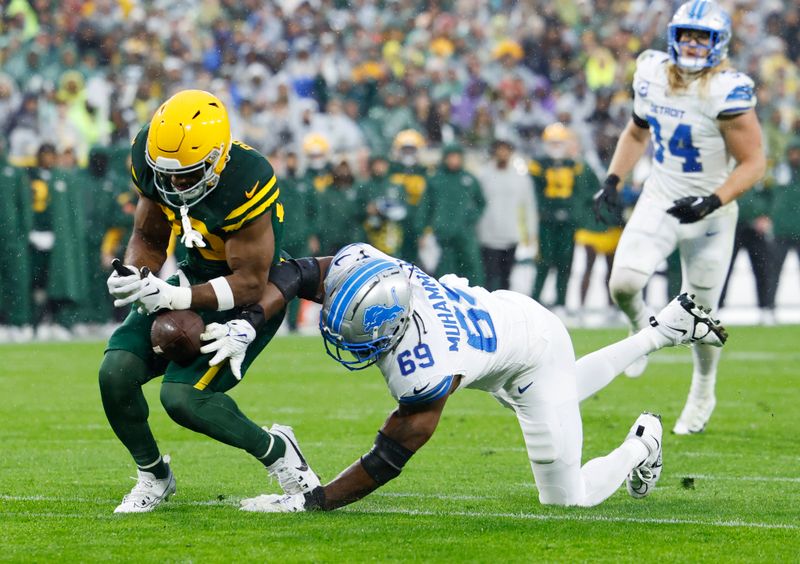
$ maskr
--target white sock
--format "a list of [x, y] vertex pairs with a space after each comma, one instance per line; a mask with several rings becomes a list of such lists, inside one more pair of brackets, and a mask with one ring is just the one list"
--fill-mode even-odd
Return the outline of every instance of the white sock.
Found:
[[587, 507], [597, 505], [612, 495], [618, 489], [632, 469], [639, 465], [650, 454], [647, 448], [641, 441], [634, 439], [628, 439], [619, 447], [606, 456], [593, 459], [587, 462], [581, 469], [581, 474], [585, 484], [585, 497], [581, 505]]
[[655, 328], [648, 327], [622, 340], [585, 356], [577, 361], [577, 382], [578, 400], [582, 401], [608, 385], [619, 374], [632, 363], [643, 356], [660, 349], [668, 343], [668, 339]]
[[715, 387], [718, 363], [721, 355], [721, 349], [717, 347], [713, 347], [709, 345], [695, 344], [693, 347], [694, 367], [690, 392], [690, 397], [701, 399], [706, 399], [714, 396]]

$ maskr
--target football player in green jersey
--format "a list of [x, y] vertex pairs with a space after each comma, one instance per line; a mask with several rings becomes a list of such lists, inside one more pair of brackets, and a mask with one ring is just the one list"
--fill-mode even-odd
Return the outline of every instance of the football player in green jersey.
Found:
[[[138, 482], [114, 512], [122, 513], [150, 511], [175, 492], [175, 480], [166, 457], [162, 457], [148, 424], [148, 407], [141, 386], [163, 373], [160, 400], [170, 417], [181, 425], [252, 454], [278, 479], [284, 491], [302, 492], [320, 482], [302, 458], [290, 428], [275, 424], [268, 432], [246, 417], [226, 392], [238, 383], [253, 360], [273, 337], [283, 319], [283, 306], [265, 309], [257, 303], [267, 288], [270, 268], [278, 259], [284, 218], [275, 175], [269, 162], [254, 149], [232, 140], [226, 108], [218, 98], [201, 90], [185, 90], [166, 101], [133, 141], [131, 175], [140, 195], [135, 214], [133, 231], [125, 256], [125, 266], [118, 265], [107, 281], [116, 306], [134, 305], [130, 315], [109, 340], [99, 377], [103, 406], [112, 429], [131, 454], [138, 468]], [[150, 330], [157, 311], [196, 309], [207, 325], [202, 339], [213, 341], [201, 349], [203, 354], [185, 365], [167, 361], [151, 349]], [[164, 263], [171, 232], [188, 248], [177, 274], [165, 282], [154, 275]]]

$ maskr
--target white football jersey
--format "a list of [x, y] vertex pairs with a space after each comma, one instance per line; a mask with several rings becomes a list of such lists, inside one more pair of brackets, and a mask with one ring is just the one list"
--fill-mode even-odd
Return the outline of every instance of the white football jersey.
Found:
[[328, 276], [336, 276], [337, 271], [343, 272], [356, 261], [371, 257], [378, 257], [398, 263], [409, 274], [412, 290], [412, 306], [414, 313], [404, 334], [396, 347], [377, 362], [393, 397], [401, 403], [429, 402], [445, 396], [455, 375], [462, 377], [460, 386], [495, 391], [511, 378], [533, 365], [546, 347], [546, 340], [541, 333], [547, 323], [537, 321], [549, 315], [546, 309], [525, 295], [506, 291], [489, 292], [482, 287], [470, 287], [465, 279], [452, 275], [443, 276], [440, 282], [413, 265], [387, 255], [364, 242], [345, 247], [334, 257]]
[[701, 80], [694, 80], [685, 91], [679, 94], [668, 94], [668, 54], [648, 49], [638, 57], [633, 83], [634, 95], [634, 113], [649, 123], [654, 153], [652, 171], [643, 188], [650, 196], [671, 201], [686, 196], [707, 196], [714, 192], [726, 179], [733, 165], [718, 125], [718, 119], [726, 115], [737, 115], [757, 105], [753, 81], [745, 74], [731, 70], [716, 72], [704, 86]]

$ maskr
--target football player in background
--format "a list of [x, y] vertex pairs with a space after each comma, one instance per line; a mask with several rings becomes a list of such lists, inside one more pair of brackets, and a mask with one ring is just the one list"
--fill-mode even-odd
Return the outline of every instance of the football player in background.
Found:
[[[645, 152], [651, 138], [654, 147], [652, 171], [621, 238], [615, 257], [609, 285], [612, 297], [630, 321], [632, 333], [646, 327], [651, 314], [641, 294], [658, 265], [677, 248], [680, 253], [684, 291], [695, 295], [697, 303], [716, 309], [730, 262], [738, 213], [736, 199], [754, 185], [765, 173], [765, 159], [760, 126], [754, 109], [756, 98], [751, 78], [730, 68], [726, 55], [731, 37], [730, 17], [715, 1], [691, 0], [679, 7], [668, 28], [668, 53], [649, 50], [639, 56], [633, 82], [634, 96], [633, 116], [619, 139], [603, 188], [595, 195], [596, 210], [617, 205], [617, 188]], [[704, 429], [715, 407], [715, 386], [720, 350], [701, 344], [693, 348], [694, 366], [688, 400], [672, 431], [677, 434], [699, 433]], [[640, 375], [647, 365], [645, 355], [625, 371], [631, 378]], [[734, 168], [729, 167], [730, 156], [735, 160]]]
[[[283, 318], [283, 306], [264, 311], [257, 303], [265, 292], [278, 292], [266, 281], [271, 265], [277, 262], [283, 228], [283, 214], [276, 177], [269, 162], [254, 149], [232, 140], [227, 112], [219, 98], [200, 90], [183, 90], [165, 102], [135, 138], [131, 151], [133, 181], [140, 195], [135, 212], [133, 231], [125, 255], [125, 267], [117, 268], [108, 279], [108, 287], [117, 307], [135, 304], [125, 321], [110, 338], [98, 377], [104, 409], [112, 429], [133, 457], [138, 469], [138, 482], [115, 510], [119, 513], [150, 511], [175, 492], [175, 479], [166, 459], [162, 457], [148, 424], [148, 406], [141, 387], [151, 379], [164, 374], [159, 399], [170, 417], [182, 426], [248, 452], [277, 477], [284, 490], [300, 491], [320, 482], [303, 461], [290, 428], [275, 424], [268, 432], [246, 417], [226, 393], [240, 381], [249, 366], [273, 337]], [[151, 349], [150, 332], [156, 311], [197, 309], [207, 325], [203, 338], [215, 340], [201, 349], [203, 354], [185, 365], [166, 361]], [[187, 247], [187, 260], [180, 262], [178, 273], [166, 282], [155, 276], [164, 263], [171, 232]]]
[[426, 201], [423, 197], [427, 188], [429, 177], [428, 170], [420, 161], [420, 153], [426, 146], [425, 138], [417, 130], [407, 129], [399, 132], [393, 142], [392, 149], [395, 159], [390, 164], [389, 174], [391, 183], [404, 187], [405, 194], [403, 199], [407, 213], [403, 223], [403, 242], [400, 257], [410, 262], [417, 262], [420, 240], [429, 220], [426, 208], [421, 205]]
[[726, 338], [723, 330], [685, 294], [675, 299], [636, 334], [576, 361], [570, 338], [560, 319], [526, 295], [503, 290], [492, 292], [468, 285], [468, 280], [449, 274], [437, 281], [413, 265], [387, 255], [366, 244], [360, 243], [340, 249], [326, 270], [320, 327], [329, 355], [353, 371], [377, 364], [398, 406], [380, 429], [372, 449], [326, 485], [302, 494], [264, 495], [242, 501], [242, 510], [272, 512], [334, 509], [358, 500], [399, 475], [406, 462], [432, 437], [449, 396], [463, 387], [488, 391], [503, 405], [514, 410], [521, 426], [541, 503], [568, 506], [594, 506], [613, 494], [625, 479], [632, 497], [645, 497], [659, 478], [662, 461], [662, 429], [659, 417], [645, 412], [636, 420], [623, 444], [606, 456], [591, 460], [581, 468], [582, 430], [579, 402], [600, 389], [637, 357], [667, 346], [700, 342], [721, 346]]

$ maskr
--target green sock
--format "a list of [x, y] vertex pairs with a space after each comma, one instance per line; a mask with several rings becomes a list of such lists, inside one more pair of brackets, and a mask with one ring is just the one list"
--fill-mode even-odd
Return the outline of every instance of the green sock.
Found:
[[277, 460], [285, 455], [286, 445], [283, 439], [277, 435], [265, 431], [265, 438], [267, 442], [266, 450], [265, 454], [257, 458], [265, 466], [270, 466]]
[[137, 465], [137, 468], [142, 471], [151, 473], [158, 479], [165, 479], [169, 474], [168, 466], [163, 459], [163, 457], [159, 456], [158, 460], [150, 465], [145, 466]]

